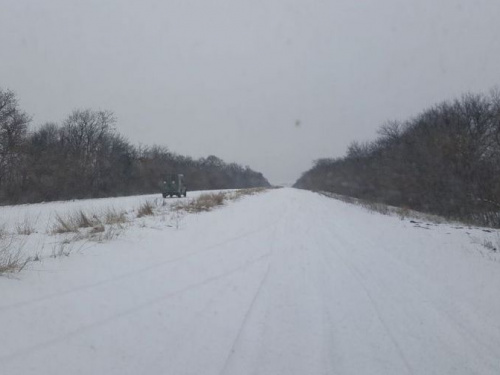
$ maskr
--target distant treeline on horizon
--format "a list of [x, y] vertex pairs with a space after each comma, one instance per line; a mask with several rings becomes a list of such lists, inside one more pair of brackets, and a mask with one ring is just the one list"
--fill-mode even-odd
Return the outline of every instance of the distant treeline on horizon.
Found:
[[316, 161], [312, 169], [304, 173], [294, 186], [301, 188], [326, 191], [362, 199], [423, 211], [482, 225], [500, 227], [500, 92], [497, 88], [486, 95], [478, 94], [466, 94], [460, 99], [441, 103], [404, 122], [390, 122], [379, 128], [377, 140], [366, 143], [353, 142], [344, 157], [333, 159], [321, 159]]
[[205, 158], [195, 159], [170, 152], [166, 147], [157, 146], [147, 147], [135, 147], [114, 129], [116, 119], [110, 111], [75, 110], [61, 123], [47, 123], [34, 130], [28, 129], [32, 119], [20, 108], [15, 93], [0, 87], [0, 204], [12, 204], [69, 199], [103, 197], [159, 192], [160, 183], [168, 173], [184, 173], [189, 190], [241, 188], [270, 186], [262, 174], [234, 163], [227, 163], [215, 156]]

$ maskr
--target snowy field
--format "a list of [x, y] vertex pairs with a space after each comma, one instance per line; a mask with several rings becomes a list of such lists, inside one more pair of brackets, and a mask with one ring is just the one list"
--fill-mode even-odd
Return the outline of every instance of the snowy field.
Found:
[[[28, 221], [34, 232], [28, 235], [16, 234], [16, 241], [23, 242], [23, 251], [40, 255], [41, 261], [28, 263], [21, 272], [0, 276], [0, 375], [125, 374], [255, 374], [282, 375], [347, 374], [397, 375], [406, 374], [500, 374], [500, 255], [491, 248], [500, 245], [498, 232], [447, 224], [435, 224], [383, 215], [318, 194], [286, 188], [241, 198], [211, 212], [178, 215], [170, 207], [177, 199], [158, 200], [160, 195], [52, 203], [0, 208], [0, 220], [6, 233], [15, 234]], [[100, 242], [84, 239], [66, 244], [73, 247], [67, 256], [50, 256], [71, 234], [52, 234], [56, 215], [69, 215], [80, 210], [105, 215], [111, 209], [126, 213], [128, 222], [116, 229], [116, 236]], [[137, 208], [147, 200], [157, 202], [156, 216], [136, 218]]]

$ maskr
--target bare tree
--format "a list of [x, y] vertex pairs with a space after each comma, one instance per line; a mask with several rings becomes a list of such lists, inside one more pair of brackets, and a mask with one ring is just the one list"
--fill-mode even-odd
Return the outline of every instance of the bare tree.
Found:
[[20, 184], [22, 176], [19, 166], [22, 162], [23, 156], [23, 147], [26, 137], [28, 125], [31, 120], [29, 116], [19, 108], [17, 99], [14, 93], [8, 90], [2, 90], [0, 87], [0, 189], [4, 195], [12, 192], [15, 184]]

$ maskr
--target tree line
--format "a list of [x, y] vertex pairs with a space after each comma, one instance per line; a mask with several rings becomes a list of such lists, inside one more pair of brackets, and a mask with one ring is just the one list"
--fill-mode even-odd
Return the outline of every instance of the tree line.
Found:
[[354, 197], [427, 212], [484, 225], [500, 227], [500, 90], [493, 90], [488, 94], [467, 94], [458, 99], [441, 103], [404, 122], [397, 121], [388, 123], [379, 128], [377, 139], [366, 143], [353, 142], [348, 148], [346, 155], [342, 158], [317, 160], [312, 168], [301, 176], [294, 186], [302, 188], [327, 191]]
[[270, 185], [262, 174], [234, 163], [226, 163], [215, 156], [197, 159], [176, 154], [161, 146], [143, 147], [134, 146], [118, 133], [115, 127], [116, 119], [112, 112], [92, 109], [75, 110], [61, 123], [47, 123], [35, 129], [30, 129], [31, 117], [19, 107], [17, 96], [11, 91], [0, 88], [0, 204], [9, 204], [83, 198], [115, 196], [159, 192], [160, 183], [168, 173], [184, 173], [189, 190], [258, 187]]

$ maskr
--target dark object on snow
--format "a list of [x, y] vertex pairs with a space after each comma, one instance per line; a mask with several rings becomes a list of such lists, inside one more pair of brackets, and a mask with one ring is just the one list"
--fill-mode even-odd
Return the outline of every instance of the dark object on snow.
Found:
[[187, 188], [185, 183], [183, 174], [170, 174], [167, 175], [162, 187], [162, 192], [163, 198], [169, 197], [176, 196], [180, 198], [182, 196], [186, 197], [187, 193]]

